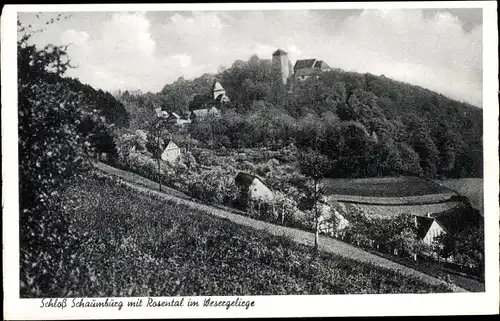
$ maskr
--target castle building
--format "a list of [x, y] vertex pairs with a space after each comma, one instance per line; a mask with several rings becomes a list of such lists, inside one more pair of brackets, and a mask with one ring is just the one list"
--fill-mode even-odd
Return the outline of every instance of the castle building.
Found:
[[278, 49], [273, 53], [272, 58], [272, 88], [273, 94], [275, 101], [279, 101], [285, 94], [292, 91], [293, 79], [293, 70], [292, 65], [290, 61], [286, 52], [280, 49]]
[[294, 72], [294, 79], [299, 81], [303, 81], [311, 77], [318, 77], [323, 72], [332, 70], [330, 66], [323, 61], [313, 58], [311, 59], [297, 60], [293, 68]]

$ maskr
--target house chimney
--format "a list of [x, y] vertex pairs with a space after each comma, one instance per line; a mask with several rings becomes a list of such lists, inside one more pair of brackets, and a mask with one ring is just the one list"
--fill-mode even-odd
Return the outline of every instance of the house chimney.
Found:
[[426, 217], [430, 218], [430, 213], [428, 211], [426, 214]]

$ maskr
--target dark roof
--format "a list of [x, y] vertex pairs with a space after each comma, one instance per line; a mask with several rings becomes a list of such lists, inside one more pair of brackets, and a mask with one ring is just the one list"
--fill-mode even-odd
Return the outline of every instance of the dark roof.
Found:
[[297, 60], [294, 66], [294, 72], [295, 72], [300, 69], [307, 68], [313, 68], [313, 67], [315, 63], [316, 59], [304, 59], [302, 60]]
[[284, 51], [280, 49], [276, 50], [273, 54], [273, 56], [286, 55], [287, 55], [287, 52]]
[[321, 60], [317, 60], [315, 64], [314, 63], [314, 68], [317, 68], [323, 70], [327, 69], [331, 69], [331, 67], [325, 62]]
[[428, 231], [434, 220], [434, 219], [429, 217], [415, 216], [415, 218], [417, 221], [417, 234], [419, 238], [424, 238]]
[[448, 233], [455, 233], [460, 231], [468, 227], [477, 226], [479, 225], [482, 218], [477, 212], [468, 208], [464, 206], [461, 206], [433, 215], [434, 220]]
[[258, 179], [259, 180], [265, 185], [264, 181], [258, 176], [253, 174], [241, 172], [239, 172], [235, 178], [235, 181], [237, 185], [240, 185], [245, 187], [249, 187], [252, 183], [254, 179]]

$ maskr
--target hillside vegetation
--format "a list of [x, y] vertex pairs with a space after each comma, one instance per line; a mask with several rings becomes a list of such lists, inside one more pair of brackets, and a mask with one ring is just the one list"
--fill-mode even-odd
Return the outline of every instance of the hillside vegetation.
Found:
[[294, 94], [286, 96], [278, 103], [271, 98], [271, 66], [269, 60], [263, 60], [254, 55], [247, 61], [237, 61], [228, 69], [216, 74], [206, 74], [192, 80], [179, 79], [173, 83], [165, 86], [160, 93], [137, 94], [123, 93], [117, 97], [128, 105], [138, 119], [144, 119], [153, 112], [153, 106], [160, 106], [165, 110], [181, 113], [188, 110], [194, 102], [199, 107], [203, 107], [203, 100], [208, 101], [213, 80], [218, 80], [225, 87], [232, 102], [224, 107], [223, 117], [192, 124], [188, 130], [192, 137], [213, 148], [224, 147], [228, 148], [263, 147], [279, 148], [293, 142], [302, 150], [314, 149], [329, 157], [332, 165], [326, 174], [330, 177], [359, 177], [388, 176], [402, 173], [432, 177], [482, 177], [482, 110], [466, 103], [455, 101], [442, 95], [420, 87], [392, 80], [385, 77], [343, 71], [339, 69], [323, 73], [318, 80], [310, 79], [295, 86]]
[[141, 296], [242, 295], [392, 293], [449, 292], [449, 288], [424, 285], [421, 281], [370, 265], [352, 261], [333, 255], [321, 254], [317, 260], [311, 260], [311, 251], [305, 246], [298, 245], [285, 238], [271, 236], [263, 232], [243, 227], [229, 221], [213, 217], [201, 212], [148, 195], [139, 194], [114, 178], [93, 174], [74, 182], [64, 193], [64, 201], [80, 244], [75, 246], [70, 257], [64, 262], [64, 268], [51, 291], [42, 293], [41, 296]]
[[[29, 44], [30, 37], [41, 30], [35, 30], [18, 22], [17, 62], [18, 81], [19, 187], [20, 211], [19, 215], [20, 267], [20, 287], [22, 296], [38, 295], [47, 297], [56, 286], [54, 279], [60, 277], [61, 262], [71, 257], [74, 243], [79, 241], [65, 214], [65, 209], [61, 204], [61, 192], [65, 185], [74, 178], [83, 174], [90, 165], [89, 160], [101, 152], [116, 152], [111, 132], [116, 128], [128, 126], [128, 115], [122, 105], [110, 94], [82, 84], [78, 80], [61, 77], [71, 65], [64, 46], [47, 45], [41, 49]], [[54, 23], [54, 19], [45, 24]]]

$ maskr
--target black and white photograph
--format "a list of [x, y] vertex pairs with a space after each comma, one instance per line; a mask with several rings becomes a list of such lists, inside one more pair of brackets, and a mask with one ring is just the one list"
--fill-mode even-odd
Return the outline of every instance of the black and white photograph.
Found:
[[[17, 21], [14, 61], [5, 62], [2, 49], [2, 69], [8, 65], [15, 76], [7, 86], [2, 73], [2, 94], [15, 96], [14, 104], [2, 103], [2, 126], [16, 127], [8, 133], [2, 130], [2, 159], [13, 148], [13, 163], [3, 164], [3, 188], [17, 194], [14, 204], [4, 227], [17, 242], [3, 248], [12, 258], [9, 281], [14, 283], [16, 300], [33, 302], [39, 316], [65, 312], [85, 318], [87, 309], [124, 319], [135, 308], [167, 315], [170, 308], [185, 314], [229, 317], [261, 309], [266, 298], [294, 299], [295, 304], [316, 296], [333, 309], [320, 315], [336, 314], [336, 299], [394, 299], [410, 305], [404, 294], [431, 301], [434, 294], [449, 305], [450, 295], [497, 304], [483, 313], [498, 313], [498, 97], [498, 78], [486, 83], [488, 67], [498, 68], [497, 46], [492, 46], [496, 65], [486, 65], [485, 5], [496, 20], [496, 4], [465, 5], [397, 7], [397, 3], [338, 7], [241, 4], [218, 4], [153, 7], [88, 6], [81, 11], [68, 6], [17, 7], [10, 21]], [[437, 311], [423, 306], [408, 313]], [[349, 311], [355, 316], [357, 307], [352, 303]], [[278, 310], [294, 309], [276, 304]], [[15, 173], [17, 181], [8, 180]]]

